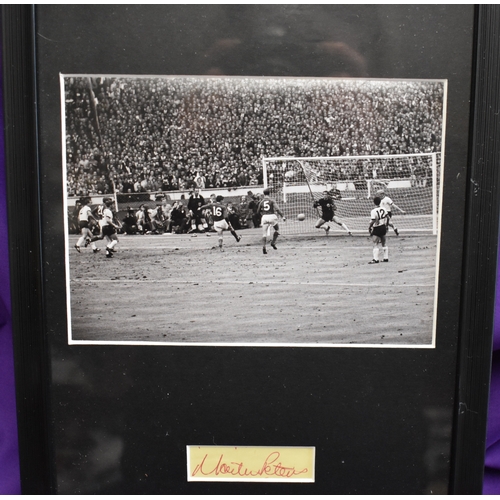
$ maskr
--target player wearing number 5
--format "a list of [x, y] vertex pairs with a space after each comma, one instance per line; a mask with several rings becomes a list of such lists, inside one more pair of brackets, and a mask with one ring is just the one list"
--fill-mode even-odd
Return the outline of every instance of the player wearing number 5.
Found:
[[200, 207], [199, 210], [201, 212], [206, 209], [210, 210], [213, 221], [213, 227], [218, 235], [219, 247], [220, 251], [223, 251], [223, 234], [224, 230], [229, 230], [238, 243], [241, 239], [241, 238], [235, 231], [227, 219], [228, 214], [226, 205], [222, 204], [223, 196], [219, 195], [216, 200]]
[[269, 198], [270, 190], [271, 189], [267, 188], [263, 190], [264, 197], [260, 202], [256, 211], [262, 215], [261, 223], [263, 231], [262, 241], [263, 245], [263, 253], [267, 254], [266, 246], [268, 237], [272, 227], [274, 231], [271, 243], [272, 248], [276, 250], [276, 241], [279, 235], [278, 215], [282, 217], [283, 221], [286, 220], [275, 200]]
[[373, 241], [373, 258], [368, 264], [375, 264], [380, 262], [379, 256], [380, 250], [378, 245], [381, 244], [383, 252], [383, 262], [388, 262], [388, 248], [386, 244], [387, 220], [387, 213], [385, 209], [380, 206], [381, 198], [377, 196], [373, 200], [376, 207], [371, 212], [371, 220], [368, 228]]

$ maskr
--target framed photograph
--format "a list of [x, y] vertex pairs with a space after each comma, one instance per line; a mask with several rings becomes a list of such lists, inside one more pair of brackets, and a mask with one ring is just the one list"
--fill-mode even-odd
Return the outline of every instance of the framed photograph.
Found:
[[23, 490], [27, 493], [98, 494], [407, 494], [481, 493], [498, 231], [498, 177], [494, 167], [497, 98], [492, 95], [499, 40], [492, 27], [499, 14], [496, 6], [283, 5], [39, 6], [3, 7], [5, 107], [11, 263]]

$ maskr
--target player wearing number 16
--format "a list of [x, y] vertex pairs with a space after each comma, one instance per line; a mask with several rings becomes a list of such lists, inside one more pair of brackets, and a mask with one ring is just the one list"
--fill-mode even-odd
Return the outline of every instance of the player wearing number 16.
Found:
[[270, 192], [270, 188], [265, 188], [263, 192], [264, 196], [260, 202], [257, 210], [262, 216], [261, 223], [263, 231], [262, 235], [263, 253], [267, 255], [266, 243], [272, 227], [274, 231], [271, 242], [272, 248], [276, 250], [276, 241], [279, 235], [278, 215], [282, 217], [283, 221], [286, 220], [276, 201], [269, 197]]
[[238, 243], [242, 239], [235, 231], [227, 219], [228, 214], [227, 212], [227, 208], [222, 202], [224, 198], [223, 196], [219, 195], [216, 200], [200, 207], [199, 209], [200, 213], [204, 210], [209, 209], [211, 213], [214, 222], [213, 226], [218, 235], [219, 249], [223, 252], [223, 234], [224, 230], [229, 230]]

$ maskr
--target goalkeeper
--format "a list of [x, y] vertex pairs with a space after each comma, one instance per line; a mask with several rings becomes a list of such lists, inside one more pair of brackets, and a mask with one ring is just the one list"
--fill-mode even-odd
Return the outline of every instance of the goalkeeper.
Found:
[[324, 229], [327, 236], [328, 236], [330, 230], [330, 226], [327, 222], [334, 222], [340, 226], [352, 237], [352, 234], [348, 227], [335, 215], [336, 206], [332, 197], [329, 191], [323, 191], [323, 197], [315, 201], [313, 205], [314, 208], [321, 209], [321, 216], [316, 223], [315, 227]]

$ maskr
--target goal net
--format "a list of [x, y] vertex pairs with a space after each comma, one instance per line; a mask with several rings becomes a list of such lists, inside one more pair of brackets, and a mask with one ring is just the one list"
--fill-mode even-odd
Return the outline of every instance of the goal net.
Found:
[[[401, 232], [423, 232], [436, 235], [438, 231], [441, 153], [421, 154], [329, 157], [279, 157], [263, 159], [264, 187], [271, 188], [271, 195], [281, 207], [287, 219], [286, 223], [280, 225], [280, 231], [284, 234], [301, 234], [319, 232], [314, 226], [322, 213], [312, 205], [323, 196], [324, 191], [328, 191], [332, 196], [336, 207], [335, 215], [354, 233], [367, 233], [371, 210], [374, 208], [373, 199], [381, 189], [404, 213], [395, 208], [392, 212], [394, 223]], [[345, 232], [345, 228], [330, 222], [331, 231]], [[297, 217], [302, 214], [306, 217], [303, 221]]]

